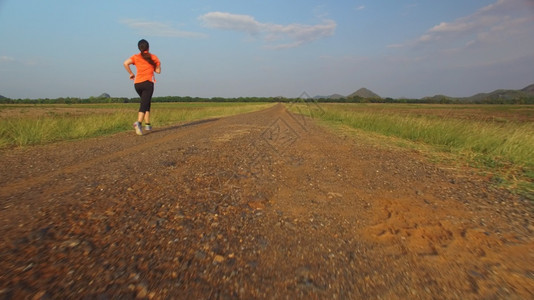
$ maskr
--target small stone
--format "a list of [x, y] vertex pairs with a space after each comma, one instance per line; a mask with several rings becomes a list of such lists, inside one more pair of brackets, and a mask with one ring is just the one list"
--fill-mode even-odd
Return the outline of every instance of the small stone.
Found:
[[140, 276], [138, 273], [132, 273], [129, 275], [129, 279], [135, 280], [135, 281], [139, 280]]
[[339, 198], [343, 198], [343, 195], [341, 193], [333, 192], [328, 192], [327, 197], [330, 199]]
[[32, 297], [32, 300], [39, 300], [43, 298], [45, 296], [46, 292], [47, 291], [41, 291], [37, 293]]
[[201, 260], [205, 258], [206, 257], [206, 253], [202, 251], [197, 251], [195, 254], [195, 258], [199, 260]]
[[142, 285], [138, 285], [136, 289], [137, 289], [137, 293], [136, 298], [143, 298], [147, 297], [148, 293], [146, 286]]
[[73, 248], [79, 245], [80, 243], [80, 241], [75, 239], [70, 239], [72, 240], [68, 240], [64, 242], [63, 241], [63, 246], [71, 248]]
[[248, 206], [253, 209], [257, 210], [261, 210], [265, 208], [265, 204], [263, 202], [259, 201], [250, 201], [249, 203], [248, 201]]
[[222, 263], [224, 261], [224, 257], [220, 255], [216, 255], [213, 261], [215, 262], [213, 263]]

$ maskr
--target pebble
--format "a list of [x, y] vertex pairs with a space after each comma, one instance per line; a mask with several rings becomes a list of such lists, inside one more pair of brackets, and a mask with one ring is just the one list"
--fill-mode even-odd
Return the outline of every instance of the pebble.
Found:
[[80, 243], [80, 241], [75, 239], [70, 239], [72, 240], [68, 240], [64, 242], [63, 241], [63, 246], [73, 248], [79, 245]]
[[148, 293], [146, 286], [142, 285], [138, 285], [136, 288], [137, 292], [136, 298], [143, 298], [147, 297]]
[[37, 293], [32, 297], [32, 300], [38, 300], [43, 299], [44, 295], [45, 297], [46, 291], [41, 291]]

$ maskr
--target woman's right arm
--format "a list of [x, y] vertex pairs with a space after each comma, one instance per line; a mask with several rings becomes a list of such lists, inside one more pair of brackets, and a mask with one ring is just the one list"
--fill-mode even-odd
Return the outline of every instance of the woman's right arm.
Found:
[[131, 71], [130, 65], [134, 63], [133, 62], [131, 58], [127, 58], [129, 59], [125, 60], [123, 64], [126, 70], [130, 75], [130, 79], [134, 79], [135, 78], [135, 74]]

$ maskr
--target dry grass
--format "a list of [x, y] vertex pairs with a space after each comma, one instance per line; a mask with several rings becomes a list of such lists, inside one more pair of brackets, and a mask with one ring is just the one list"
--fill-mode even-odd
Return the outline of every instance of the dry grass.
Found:
[[[131, 129], [132, 124], [137, 118], [137, 111], [139, 104], [87, 104], [65, 105], [4, 105], [0, 106], [0, 111], [4, 117], [0, 121], [0, 148], [51, 143], [52, 142], [85, 138], [111, 134]], [[273, 104], [257, 103], [153, 103], [151, 119], [154, 126], [164, 126], [175, 123], [238, 114], [265, 108]]]

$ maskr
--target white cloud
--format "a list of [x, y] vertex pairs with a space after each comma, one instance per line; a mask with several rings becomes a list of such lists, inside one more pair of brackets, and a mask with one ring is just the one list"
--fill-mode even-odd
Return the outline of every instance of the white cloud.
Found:
[[358, 11], [364, 10], [365, 9], [365, 5], [359, 5], [361, 6], [357, 6], [355, 9]]
[[[394, 90], [397, 95], [403, 94], [402, 89], [418, 91], [413, 97], [420, 97], [438, 93], [454, 96], [468, 96], [476, 92], [512, 86], [518, 82], [528, 82], [528, 78], [532, 78], [534, 62], [533, 58], [534, 38], [532, 31], [534, 27], [534, 0], [494, 0], [493, 4], [481, 8], [460, 18], [449, 20], [440, 20], [412, 40], [401, 43], [388, 45], [388, 54], [380, 59], [387, 62], [389, 77], [395, 78]], [[441, 85], [441, 90], [436, 90], [437, 82]]]
[[0, 56], [0, 63], [5, 63], [14, 62], [15, 60], [15, 58], [8, 56]]
[[200, 20], [204, 22], [204, 26], [214, 28], [226, 30], [239, 31], [246, 32], [250, 34], [255, 34], [261, 31], [262, 24], [255, 20], [252, 16], [232, 14], [223, 12], [211, 12], [206, 14], [199, 17]]
[[251, 16], [234, 14], [223, 12], [210, 12], [199, 17], [205, 26], [211, 28], [243, 32], [254, 36], [258, 36], [262, 37], [264, 41], [268, 43], [267, 47], [272, 49], [291, 48], [296, 47], [323, 38], [333, 35], [337, 25], [333, 20], [326, 19], [320, 24], [313, 25], [293, 24], [285, 25], [266, 23], [262, 23], [256, 20]]
[[[497, 42], [505, 40], [511, 35], [524, 34], [528, 27], [524, 25], [529, 21], [524, 15], [526, 9], [533, 7], [534, 1], [526, 0], [498, 0], [493, 4], [483, 7], [472, 14], [449, 22], [442, 22], [429, 29], [418, 38], [414, 40], [402, 44], [404, 46], [435, 46], [444, 48], [451, 47], [469, 46], [481, 43]], [[389, 48], [400, 47], [401, 44], [397, 44], [388, 46]], [[530, 21], [534, 21], [531, 17]]]
[[0, 56], [0, 64], [17, 64], [21, 66], [35, 66], [43, 63], [41, 61], [38, 62], [36, 59], [30, 59], [24, 58], [24, 59], [7, 56], [3, 55], [5, 56]]
[[525, 17], [523, 18], [509, 18], [505, 19], [491, 27], [486, 30], [478, 32], [476, 38], [471, 41], [471, 44], [492, 44], [499, 43], [514, 36], [520, 36], [526, 32], [527, 35], [529, 35], [527, 28], [532, 28], [532, 23], [529, 27], [528, 22], [533, 23], [531, 18]]
[[202, 33], [185, 31], [172, 27], [171, 25], [159, 22], [147, 21], [131, 19], [125, 19], [120, 21], [123, 24], [139, 32], [139, 34], [147, 36], [169, 37], [186, 38], [203, 38], [207, 36]]
[[498, 0], [496, 3], [488, 5], [487, 6], [480, 9], [479, 12], [483, 12], [490, 11], [494, 9], [499, 6], [501, 6], [507, 2], [506, 0]]

